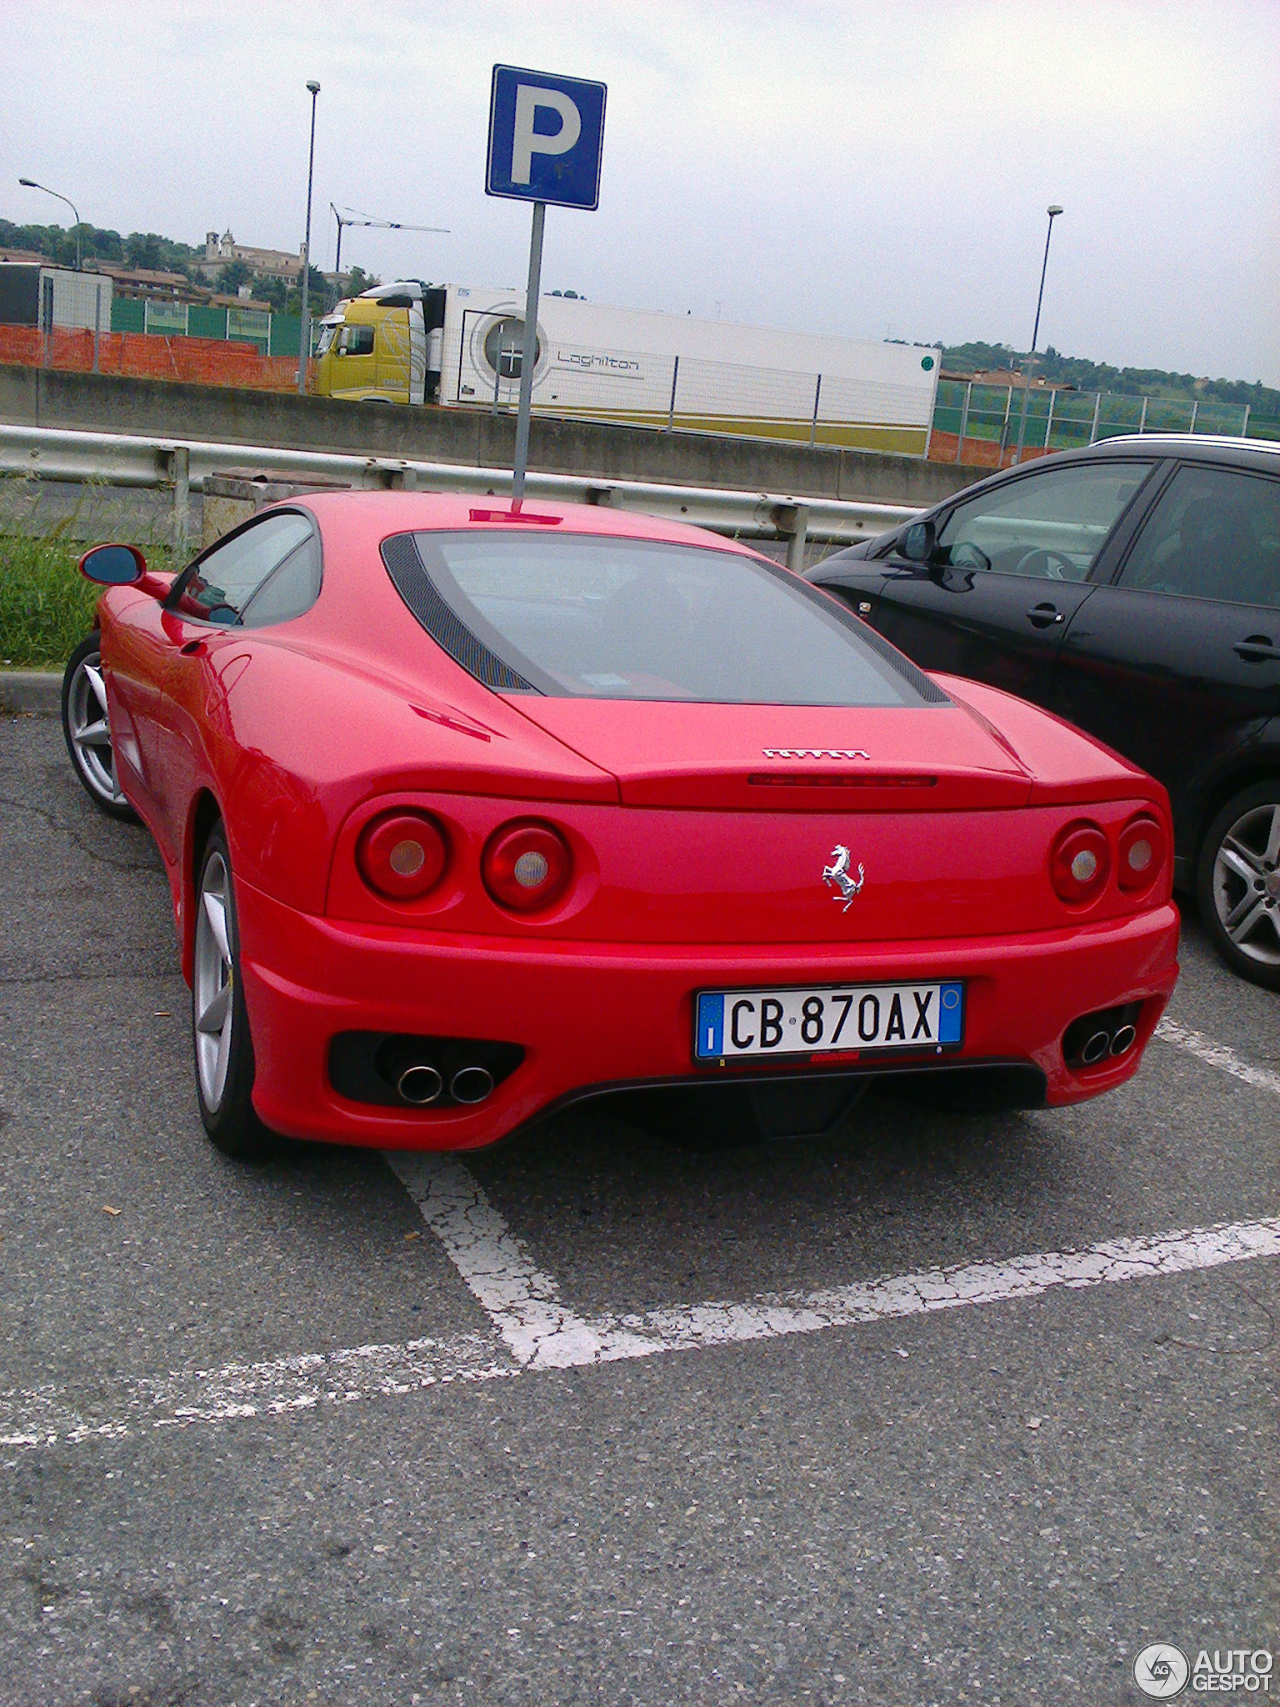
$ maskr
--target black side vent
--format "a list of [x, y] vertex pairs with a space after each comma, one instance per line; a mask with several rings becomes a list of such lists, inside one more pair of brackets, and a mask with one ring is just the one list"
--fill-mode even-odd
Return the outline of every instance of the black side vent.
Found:
[[530, 683], [495, 654], [464, 624], [443, 599], [422, 562], [411, 535], [398, 535], [385, 540], [381, 548], [384, 563], [396, 589], [415, 618], [437, 644], [474, 677], [490, 688], [505, 691], [536, 691]]

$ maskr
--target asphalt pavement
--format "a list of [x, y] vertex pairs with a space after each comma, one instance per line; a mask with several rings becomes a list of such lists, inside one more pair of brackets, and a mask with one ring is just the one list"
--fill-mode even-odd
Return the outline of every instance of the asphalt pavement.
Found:
[[1280, 1651], [1276, 1322], [1280, 1284], [1280, 1000], [1223, 970], [1190, 919], [1170, 1025], [1129, 1087], [1074, 1110], [958, 1118], [873, 1091], [833, 1138], [702, 1153], [588, 1110], [463, 1164], [298, 1145], [260, 1169], [227, 1163], [207, 1144], [194, 1107], [188, 1009], [160, 861], [144, 830], [100, 818], [72, 775], [53, 719], [0, 718], [0, 1703], [131, 1707], [404, 1704], [860, 1703], [868, 1706], [1142, 1703], [1131, 1669], [1145, 1645]]

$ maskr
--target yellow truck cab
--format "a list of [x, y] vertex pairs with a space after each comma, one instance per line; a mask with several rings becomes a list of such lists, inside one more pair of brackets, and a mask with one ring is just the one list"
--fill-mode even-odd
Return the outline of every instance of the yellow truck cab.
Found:
[[433, 402], [438, 398], [446, 291], [414, 280], [377, 286], [355, 298], [345, 300], [320, 321], [315, 394], [353, 401], [378, 401], [402, 404]]

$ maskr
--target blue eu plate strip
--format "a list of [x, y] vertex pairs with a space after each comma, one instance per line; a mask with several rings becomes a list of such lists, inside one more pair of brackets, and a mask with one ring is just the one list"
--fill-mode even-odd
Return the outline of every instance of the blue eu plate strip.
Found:
[[697, 1055], [701, 1057], [715, 1057], [721, 1054], [723, 1045], [724, 999], [723, 994], [700, 994], [698, 1002], [698, 1016]]
[[963, 984], [959, 982], [941, 984], [940, 992], [940, 1006], [938, 1028], [938, 1041], [942, 1044], [958, 1043], [962, 1040], [963, 1018]]

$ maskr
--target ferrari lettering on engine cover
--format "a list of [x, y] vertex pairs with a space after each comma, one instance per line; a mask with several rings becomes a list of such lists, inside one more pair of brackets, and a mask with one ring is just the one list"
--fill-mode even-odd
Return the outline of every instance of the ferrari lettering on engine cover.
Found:
[[869, 761], [870, 756], [867, 751], [860, 749], [763, 749], [763, 756], [770, 759], [796, 760], [811, 759], [853, 760], [858, 759]]

